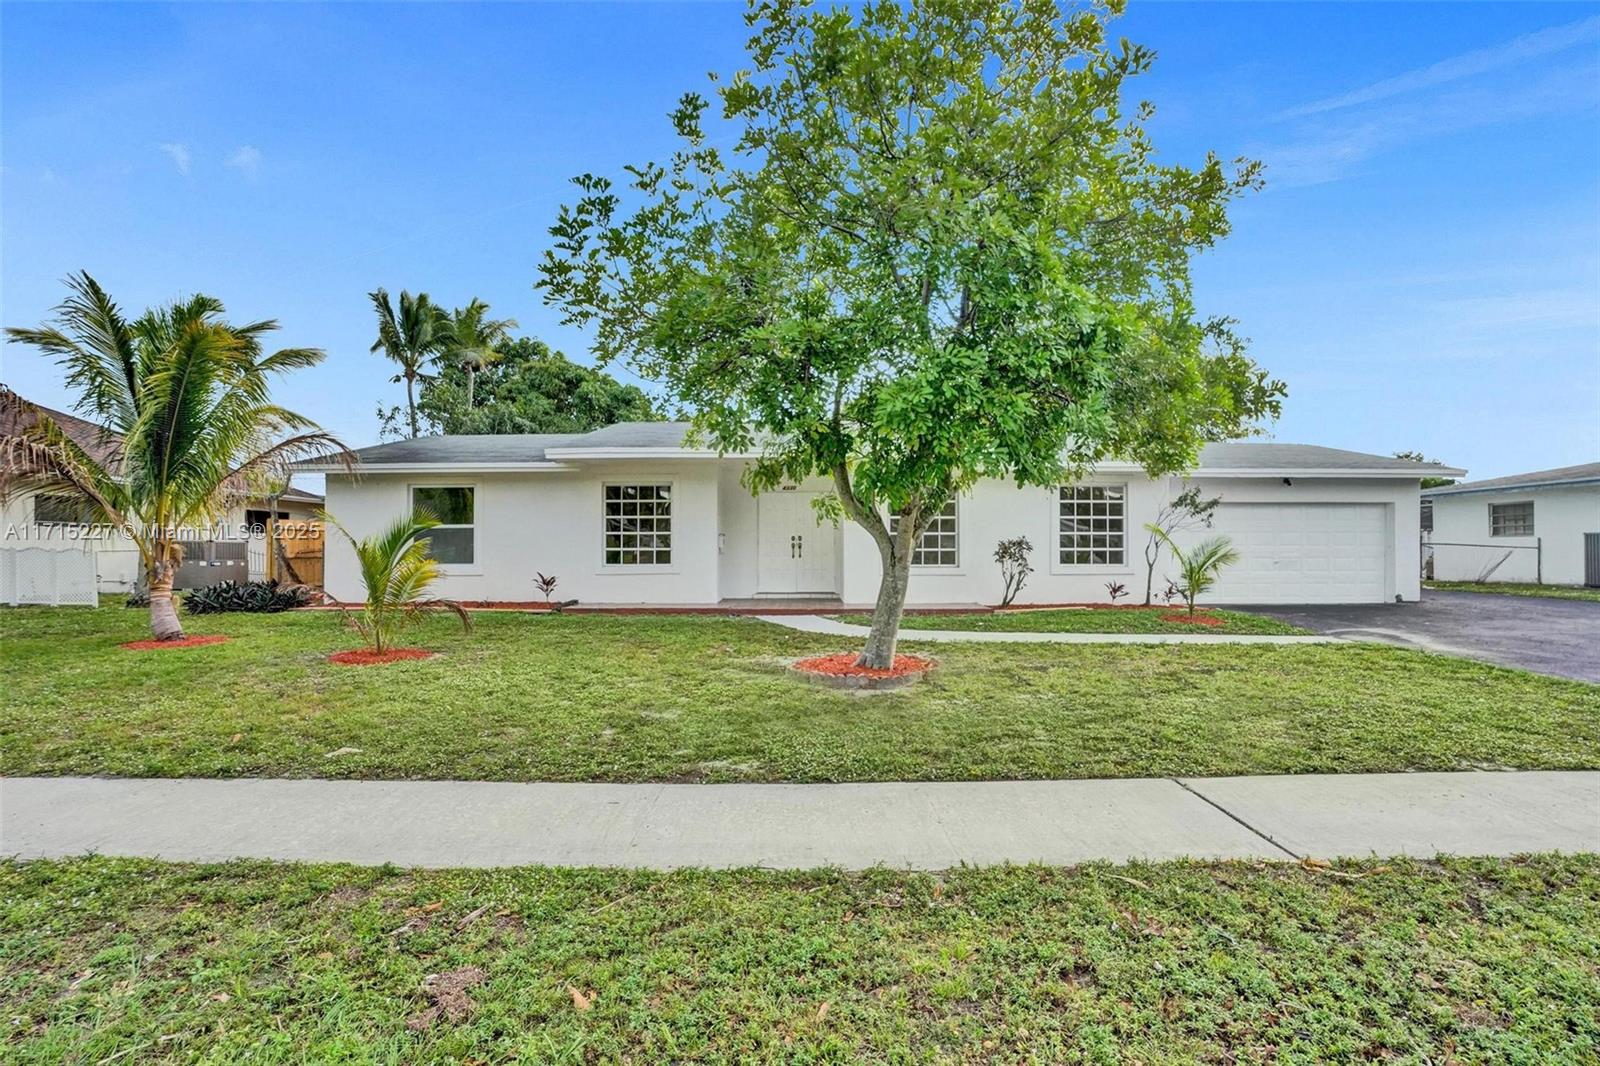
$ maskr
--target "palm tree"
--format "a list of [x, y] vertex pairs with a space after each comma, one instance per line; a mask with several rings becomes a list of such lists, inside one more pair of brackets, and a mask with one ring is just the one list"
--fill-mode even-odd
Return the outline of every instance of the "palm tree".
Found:
[[396, 632], [404, 625], [417, 621], [427, 612], [443, 610], [454, 612], [467, 630], [471, 629], [470, 617], [460, 604], [446, 599], [423, 598], [427, 590], [441, 575], [440, 564], [428, 554], [426, 532], [439, 524], [437, 519], [424, 512], [401, 518], [379, 536], [357, 539], [326, 511], [318, 516], [345, 536], [354, 548], [367, 598], [361, 610], [348, 616], [352, 625], [379, 655], [391, 649]]
[[1213, 587], [1222, 568], [1239, 562], [1240, 555], [1226, 536], [1217, 536], [1204, 540], [1186, 551], [1180, 548], [1165, 530], [1152, 523], [1144, 527], [1168, 546], [1177, 562], [1184, 582], [1179, 587], [1186, 602], [1189, 616], [1194, 617], [1197, 598]]
[[261, 337], [279, 326], [270, 320], [235, 327], [223, 320], [224, 306], [212, 297], [200, 295], [147, 311], [132, 323], [86, 271], [66, 279], [71, 294], [58, 308], [54, 325], [6, 330], [12, 340], [33, 345], [56, 359], [79, 396], [76, 411], [106, 428], [108, 447], [83, 448], [46, 414], [8, 390], [0, 395], [7, 424], [22, 427], [0, 438], [0, 491], [46, 487], [71, 492], [86, 500], [137, 546], [149, 589], [151, 627], [158, 641], [183, 638], [172, 595], [173, 578], [182, 558], [180, 531], [211, 525], [224, 511], [228, 494], [269, 473], [286, 474], [289, 462], [306, 455], [332, 453], [350, 462], [351, 455], [339, 441], [307, 419], [270, 402], [270, 377], [321, 362], [322, 350], [290, 347], [263, 356]]
[[474, 405], [475, 374], [500, 358], [499, 347], [510, 339], [510, 331], [519, 325], [514, 319], [497, 320], [488, 318], [489, 305], [475, 297], [466, 308], [457, 308], [443, 325], [441, 344], [441, 356], [463, 367], [467, 375], [467, 407], [469, 412]]
[[415, 397], [415, 382], [426, 378], [425, 367], [439, 353], [443, 331], [449, 323], [449, 316], [432, 302], [426, 292], [413, 297], [409, 292], [401, 291], [397, 315], [386, 290], [380, 287], [369, 295], [378, 316], [378, 334], [369, 351], [376, 352], [382, 350], [387, 357], [399, 365], [401, 370], [391, 381], [405, 381], [410, 434], [413, 439], [420, 436]]

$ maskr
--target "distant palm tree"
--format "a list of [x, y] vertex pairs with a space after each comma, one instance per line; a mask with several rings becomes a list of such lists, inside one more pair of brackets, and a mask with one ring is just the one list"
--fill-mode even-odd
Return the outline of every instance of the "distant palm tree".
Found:
[[86, 271], [66, 279], [71, 294], [57, 309], [56, 323], [35, 329], [8, 328], [9, 337], [55, 357], [78, 396], [76, 411], [106, 428], [105, 440], [86, 448], [41, 410], [8, 390], [0, 391], [4, 425], [16, 427], [0, 439], [0, 493], [36, 488], [70, 492], [89, 502], [104, 520], [127, 536], [139, 550], [150, 595], [151, 627], [158, 641], [183, 638], [172, 595], [174, 575], [183, 558], [179, 531], [212, 525], [224, 512], [227, 496], [264, 475], [286, 476], [288, 463], [302, 456], [332, 452], [349, 462], [350, 454], [340, 442], [307, 419], [270, 402], [269, 379], [276, 374], [317, 364], [325, 355], [320, 349], [288, 348], [263, 356], [261, 336], [279, 327], [271, 320], [233, 327], [222, 319], [223, 304], [203, 294], [151, 310], [131, 322]]
[[442, 328], [441, 357], [461, 365], [467, 373], [467, 407], [469, 411], [474, 405], [475, 374], [500, 358], [499, 348], [510, 340], [510, 331], [519, 325], [514, 319], [497, 320], [488, 318], [489, 305], [476, 297], [464, 308], [457, 308]]
[[455, 613], [470, 632], [471, 618], [460, 604], [452, 600], [424, 597], [428, 589], [441, 575], [441, 565], [428, 554], [427, 532], [439, 524], [436, 518], [424, 512], [402, 517], [382, 533], [372, 537], [357, 539], [325, 511], [318, 516], [342, 533], [354, 548], [367, 597], [361, 610], [348, 615], [352, 625], [371, 645], [374, 652], [381, 654], [391, 649], [399, 628], [419, 620], [425, 613], [442, 610]]
[[402, 368], [391, 381], [405, 381], [409, 427], [412, 439], [420, 436], [415, 397], [415, 382], [426, 377], [425, 366], [440, 353], [443, 332], [449, 325], [449, 316], [432, 302], [426, 292], [413, 297], [409, 292], [401, 291], [398, 315], [385, 288], [380, 287], [369, 295], [378, 316], [378, 334], [369, 351], [381, 351]]

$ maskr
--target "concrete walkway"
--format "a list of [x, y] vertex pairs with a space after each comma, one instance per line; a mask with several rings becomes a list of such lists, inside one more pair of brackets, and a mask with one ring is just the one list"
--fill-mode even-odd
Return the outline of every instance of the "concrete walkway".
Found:
[[[970, 642], [1112, 644], [1312, 644], [1340, 642], [1340, 638], [1332, 635], [1274, 635], [1260, 634], [1020, 632], [903, 629], [899, 633], [899, 642]], [[757, 620], [805, 632], [865, 638], [868, 628], [817, 615], [756, 615]]]
[[959, 864], [1184, 858], [1278, 858], [1600, 851], [1600, 772], [1485, 772], [1187, 779], [777, 785], [714, 785], [29, 778], [0, 779], [0, 854], [32, 858], [97, 853], [213, 862], [238, 857], [440, 867], [539, 864], [665, 868], [703, 866], [947, 868]]

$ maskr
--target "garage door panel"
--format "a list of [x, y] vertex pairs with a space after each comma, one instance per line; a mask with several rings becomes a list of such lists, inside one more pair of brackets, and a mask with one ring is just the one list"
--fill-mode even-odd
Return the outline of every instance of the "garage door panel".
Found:
[[1240, 562], [1224, 570], [1208, 601], [1222, 603], [1311, 603], [1382, 602], [1386, 597], [1389, 534], [1386, 508], [1380, 504], [1223, 504], [1217, 511], [1212, 532], [1228, 536], [1241, 554]]

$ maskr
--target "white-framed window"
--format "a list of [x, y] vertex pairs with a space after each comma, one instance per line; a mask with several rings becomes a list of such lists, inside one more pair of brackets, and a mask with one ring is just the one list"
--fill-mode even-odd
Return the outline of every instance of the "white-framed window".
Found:
[[668, 483], [620, 483], [603, 485], [604, 561], [607, 566], [666, 566], [672, 563], [672, 485]]
[[1491, 537], [1521, 537], [1534, 535], [1534, 505], [1532, 501], [1514, 503], [1488, 504], [1490, 533]]
[[1433, 504], [1431, 500], [1422, 500], [1420, 506], [1420, 513], [1419, 517], [1421, 532], [1433, 532]]
[[41, 493], [33, 496], [34, 523], [43, 526], [54, 526], [86, 528], [103, 522], [94, 503], [86, 498], [69, 494]]
[[[911, 565], [931, 567], [955, 567], [959, 565], [958, 525], [957, 499], [952, 495], [947, 501], [939, 513], [932, 519], [920, 538], [912, 553]], [[889, 531], [892, 536], [897, 534], [899, 515], [889, 515]]]
[[1126, 561], [1126, 485], [1078, 485], [1058, 487], [1058, 563], [1063, 566], [1088, 566], [1123, 565]]
[[411, 490], [414, 516], [426, 512], [438, 520], [440, 524], [429, 531], [425, 537], [429, 554], [441, 564], [467, 566], [475, 564], [475, 488], [471, 486], [413, 486]]

